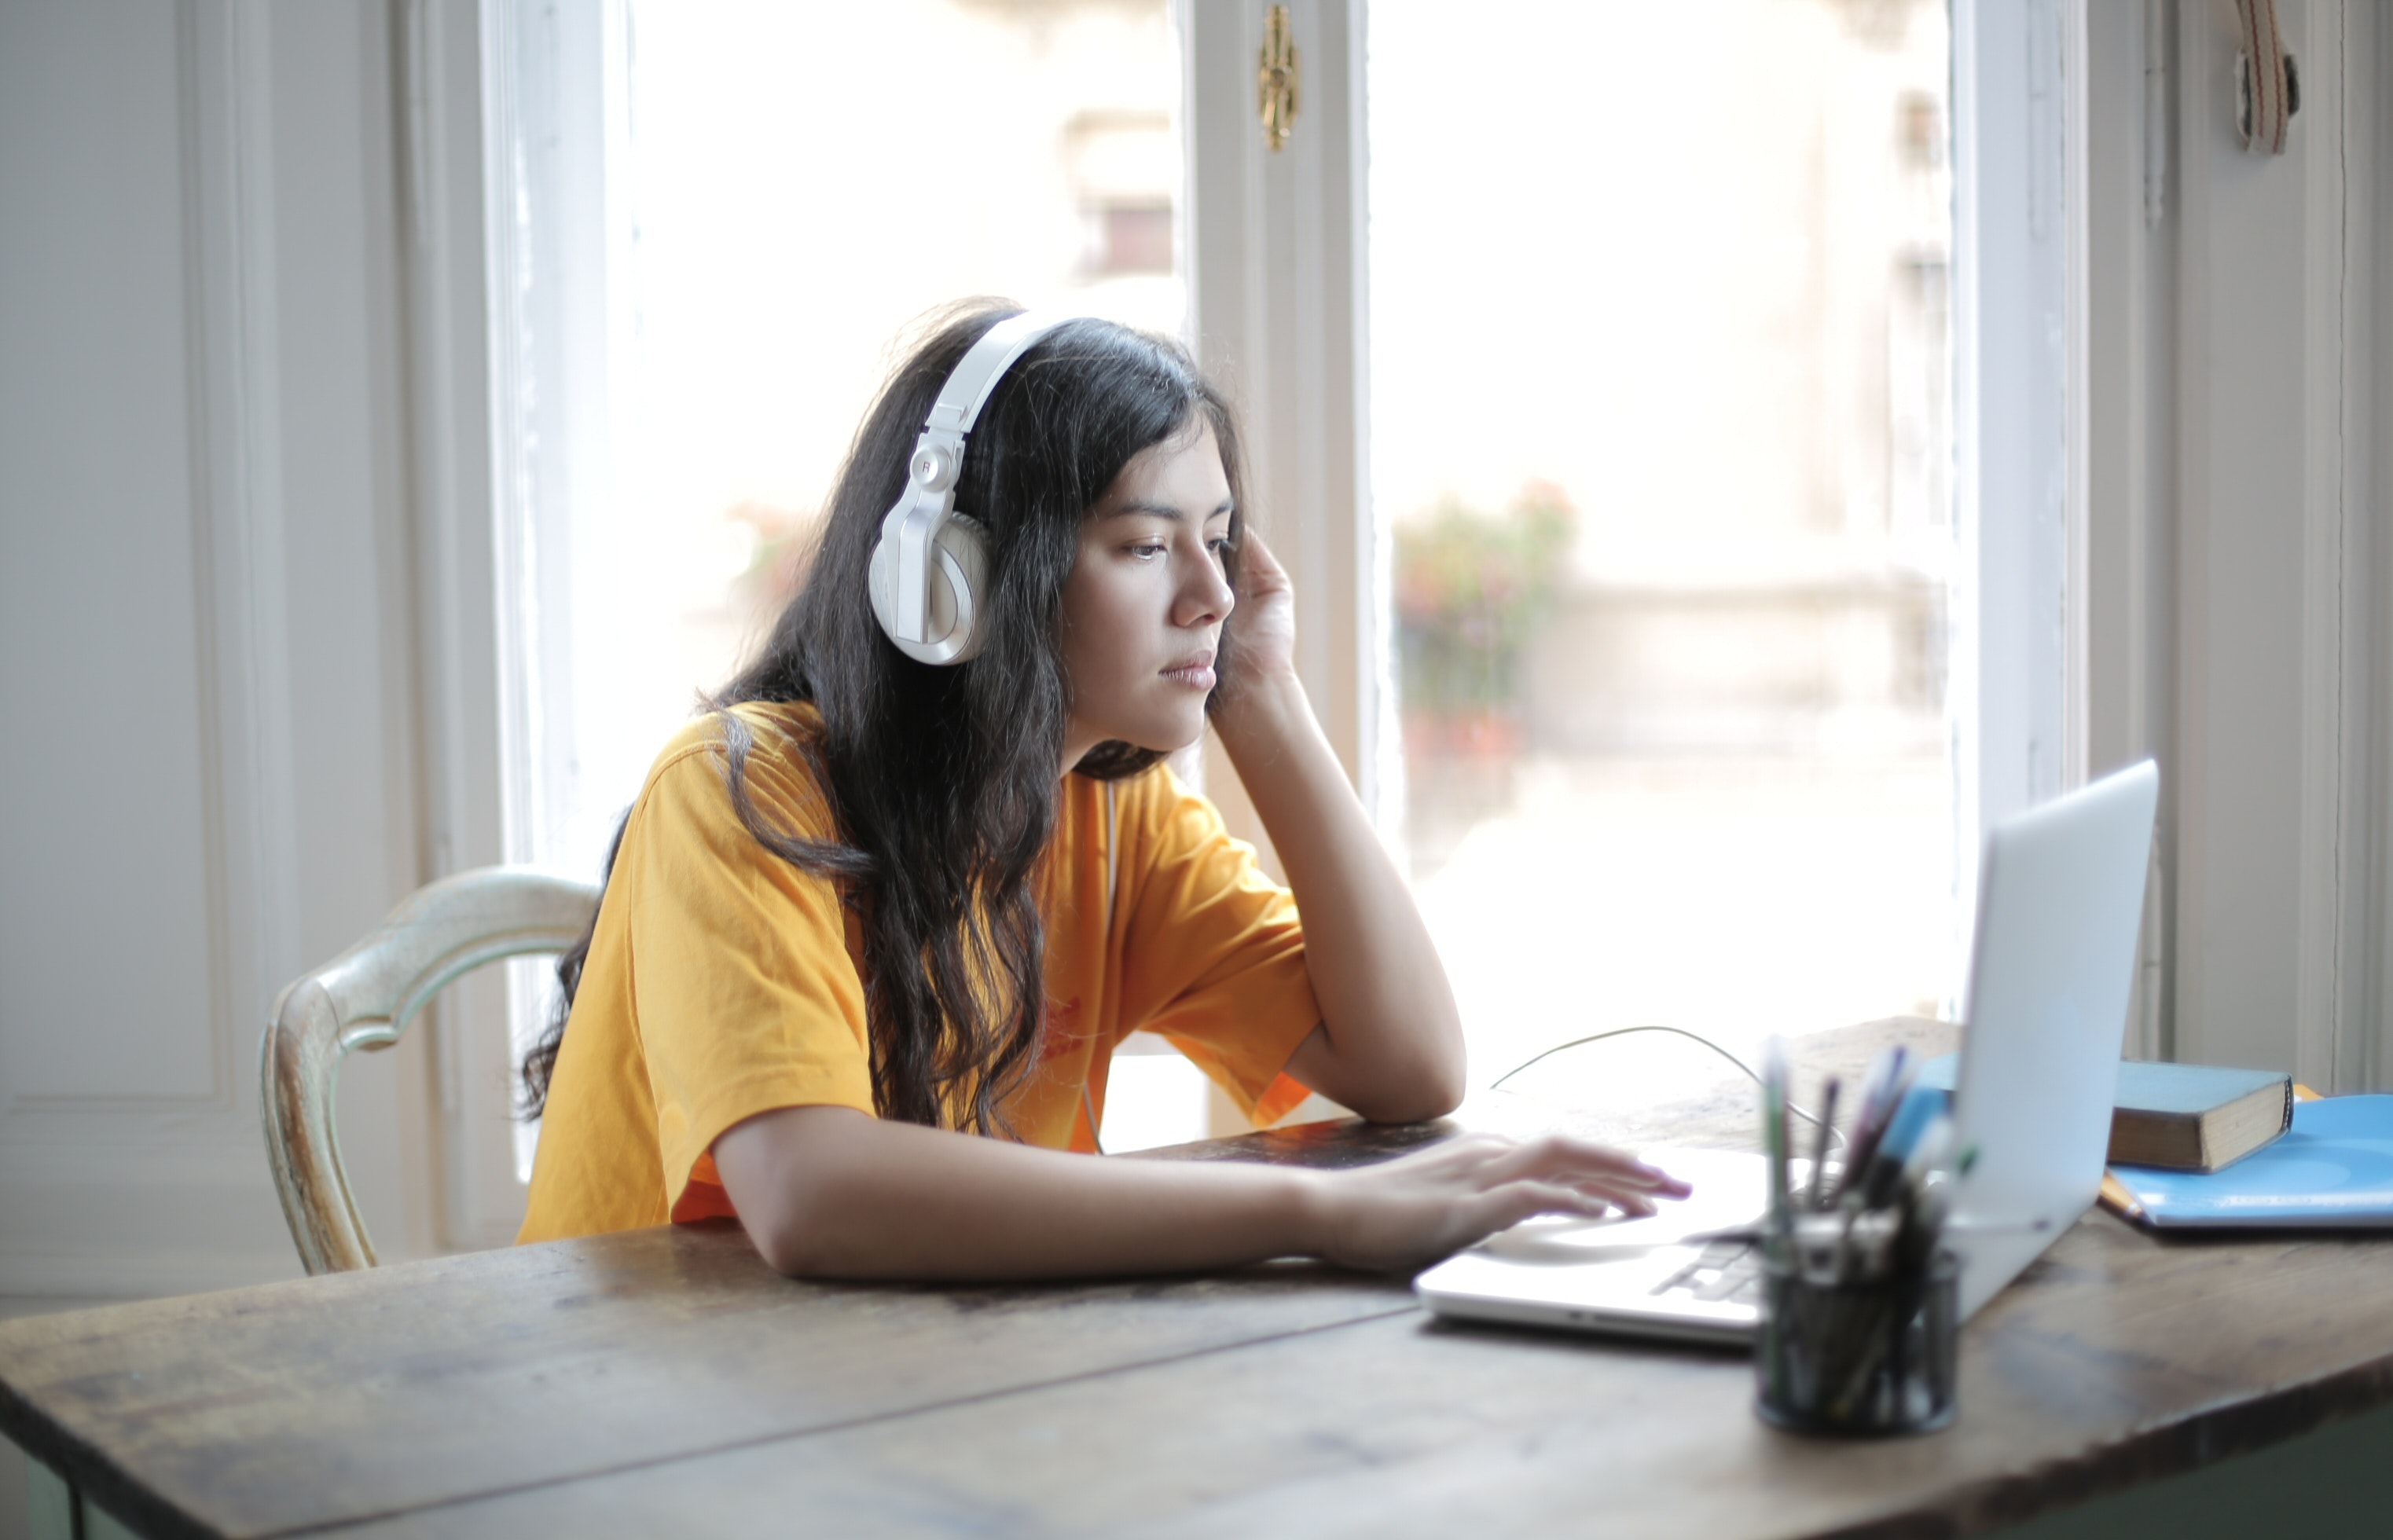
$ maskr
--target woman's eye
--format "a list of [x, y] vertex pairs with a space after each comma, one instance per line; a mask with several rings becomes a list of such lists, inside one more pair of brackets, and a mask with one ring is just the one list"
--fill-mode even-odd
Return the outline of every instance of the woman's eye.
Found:
[[1163, 542], [1158, 541], [1139, 542], [1130, 547], [1130, 553], [1135, 558], [1142, 561], [1149, 561], [1163, 555], [1169, 547]]

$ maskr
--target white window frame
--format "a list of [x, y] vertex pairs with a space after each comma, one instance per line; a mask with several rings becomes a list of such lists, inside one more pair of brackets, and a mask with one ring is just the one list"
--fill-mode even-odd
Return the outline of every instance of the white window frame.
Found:
[[[2000, 819], [2084, 782], [2087, 773], [2089, 463], [2085, 385], [2086, 161], [2085, 0], [1954, 0], [1955, 530], [1966, 558], [1956, 564], [1949, 700], [1955, 790], [1955, 961], [1966, 958], [1983, 832]], [[1402, 773], [1389, 665], [1388, 553], [1374, 529], [1368, 475], [1366, 11], [1362, 0], [1294, 0], [1288, 8], [1302, 67], [1304, 105], [1285, 151], [1265, 150], [1252, 103], [1267, 0], [1182, 5], [1188, 153], [1192, 332], [1201, 360], [1240, 398], [1263, 526], [1297, 582], [1302, 677], [1341, 759], [1388, 839], [1401, 827]], [[1209, 755], [1208, 784], [1242, 836], [1263, 842], [1225, 760]]]
[[[2086, 462], [2084, 428], [2084, 71], [2085, 0], [1955, 0], [1956, 529], [1968, 547], [1954, 608], [1953, 710], [1963, 956], [1977, 850], [1988, 823], [2082, 780], [2086, 767]], [[1250, 460], [1250, 501], [1298, 588], [1301, 674], [1333, 746], [1386, 838], [1401, 828], [1402, 774], [1390, 668], [1389, 555], [1371, 512], [1369, 463], [1365, 0], [1288, 0], [1302, 71], [1302, 108], [1284, 150], [1264, 148], [1254, 105], [1265, 1], [1180, 2], [1186, 177], [1182, 231], [1194, 347], [1241, 405]], [[542, 808], [556, 805], [565, 772], [539, 744], [556, 741], [567, 691], [537, 660], [568, 660], [564, 554], [523, 538], [556, 522], [602, 467], [607, 411], [600, 372], [568, 356], [564, 336], [603, 334], [619, 323], [602, 288], [529, 290], [517, 279], [570, 239], [612, 243], [603, 157], [543, 161], [530, 151], [575, 113], [582, 145], [603, 143], [605, 91], [621, 89], [622, 5], [543, 7], [524, 0], [481, 0], [483, 202], [491, 255], [487, 313], [495, 627], [485, 657], [459, 659], [501, 682], [498, 782], [505, 790], [507, 859], [538, 859]], [[1207, 757], [1207, 783], [1237, 830], [1262, 842], [1260, 828], [1218, 749]], [[517, 166], [549, 181], [530, 208], [517, 201]], [[505, 1183], [486, 1171], [477, 1204], [490, 1212]], [[464, 1161], [487, 1168], [489, 1152], [451, 1142]]]
[[[1250, 511], [1296, 587], [1300, 675], [1318, 718], [1384, 838], [1401, 827], [1402, 793], [1390, 655], [1389, 554], [1376, 535], [1368, 472], [1367, 171], [1365, 107], [1366, 9], [1362, 0], [1290, 0], [1287, 9], [1300, 60], [1301, 108], [1284, 149], [1266, 149], [1255, 100], [1267, 5], [1181, 2], [1177, 8], [1183, 72], [1184, 259], [1190, 295], [1188, 333], [1201, 363], [1236, 399], [1246, 437]], [[1269, 842], [1217, 742], [1209, 741], [1205, 783], [1234, 829], [1269, 854]]]
[[2169, 1058], [2283, 1068], [2322, 1091], [2381, 1088], [2393, 1068], [2393, 632], [2382, 596], [2393, 591], [2393, 547], [2375, 449], [2390, 437], [2379, 254], [2393, 242], [2383, 136], [2393, 28], [2368, 0], [2278, 0], [2274, 12], [2300, 69], [2302, 103], [2282, 156], [2246, 152], [2232, 128], [2237, 35], [2232, 6], [2099, 6], [2089, 12], [2089, 412], [2094, 425], [2089, 733], [2097, 766], [2151, 752], [2164, 767], [2156, 946], [2147, 952], [2149, 1044]]
[[[1978, 868], [1986, 832], [2004, 819], [2087, 779], [2086, 689], [2089, 443], [2085, 420], [2085, 0], [1953, 0], [1955, 533], [1960, 548], [1951, 601], [1952, 655], [1947, 694], [1955, 780], [1955, 959], [1965, 962], [1974, 929]], [[1956, 974], [1947, 1013], [1957, 1014], [1962, 980]]]
[[[2162, 758], [2164, 793], [2131, 1052], [2288, 1064], [2322, 1090], [2378, 1085], [2393, 1062], [2393, 626], [2375, 596], [2393, 592], [2393, 536], [2374, 485], [2373, 444], [2389, 440], [2385, 339], [2354, 325], [2373, 304], [2373, 254], [2393, 241], [2377, 124], [2393, 27], [2360, 0], [2279, 0], [2307, 86], [2288, 160], [2256, 171], [2222, 131], [2230, 7], [2053, 0], [1954, 0], [1955, 518], [1968, 558], [1953, 609], [1957, 894], [1967, 906], [1983, 829], [2006, 813], [2146, 752]], [[1182, 0], [1193, 341], [1248, 411], [1259, 510], [1298, 580], [1306, 682], [1341, 758], [1385, 830], [1402, 802], [1386, 661], [1386, 559], [1368, 519], [1364, 10], [1360, 0], [1292, 0], [1306, 98], [1287, 151], [1264, 151], [1252, 111], [1264, 0]], [[437, 871], [499, 858], [500, 736], [520, 712], [493, 699], [521, 645], [504, 601], [524, 581], [502, 536], [520, 479], [506, 342], [525, 320], [496, 281], [477, 296], [485, 231], [508, 215], [510, 81], [497, 22], [523, 0], [478, 0], [478, 29], [443, 0], [402, 0], [414, 473], [424, 521], [418, 537], [425, 816]], [[2228, 495], [2256, 453], [2298, 510], [2303, 567], [2299, 603], [2257, 618], [2203, 590], [2208, 554], [2256, 516]], [[514, 1173], [487, 1169], [485, 1051], [464, 1020], [438, 1023], [451, 1238], [494, 1231]], [[2195, 359], [2256, 343], [2280, 348], [2320, 408], [2299, 428], [2243, 432], [2233, 391]], [[2259, 684], [2222, 678], [2211, 659], [2274, 625], [2295, 626], [2302, 643]], [[2256, 223], [2252, 200], [2291, 196], [2298, 236], [2272, 267], [2233, 241]], [[2295, 912], [2264, 939], [2237, 933], [2224, 906], [2257, 875]], [[2302, 702], [2294, 749], [2234, 734], [2256, 691]], [[2302, 299], [2259, 322], [2225, 297], [2274, 291]], [[1232, 817], [1252, 817], [1218, 757], [1213, 786]]]

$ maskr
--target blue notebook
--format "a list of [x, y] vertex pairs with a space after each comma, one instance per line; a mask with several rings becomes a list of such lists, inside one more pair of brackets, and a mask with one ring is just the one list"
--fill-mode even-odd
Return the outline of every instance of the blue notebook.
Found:
[[2209, 1174], [2121, 1165], [2112, 1173], [2130, 1191], [2142, 1212], [2128, 1216], [2154, 1228], [2393, 1228], [2393, 1093], [2337, 1097], [2296, 1103], [2284, 1136], [2232, 1166]]

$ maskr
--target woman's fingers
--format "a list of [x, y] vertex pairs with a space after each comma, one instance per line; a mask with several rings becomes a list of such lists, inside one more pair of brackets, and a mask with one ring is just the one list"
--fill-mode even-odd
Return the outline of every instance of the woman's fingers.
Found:
[[1471, 1233], [1459, 1244], [1468, 1246], [1529, 1219], [1549, 1214], [1561, 1214], [1601, 1219], [1615, 1206], [1604, 1198], [1563, 1184], [1534, 1181], [1519, 1181], [1487, 1190], [1471, 1207]]
[[1249, 596], [1277, 592], [1290, 586], [1287, 574], [1258, 532], [1249, 526], [1242, 529], [1240, 542], [1244, 584]]
[[1494, 1134], [1466, 1134], [1393, 1162], [1382, 1169], [1417, 1175], [1424, 1179], [1458, 1181], [1482, 1191], [1523, 1179], [1573, 1187], [1642, 1212], [1651, 1212], [1648, 1198], [1684, 1198], [1692, 1190], [1688, 1184], [1621, 1151], [1568, 1135], [1553, 1135], [1519, 1142]]
[[1383, 1164], [1340, 1175], [1331, 1187], [1341, 1200], [1333, 1228], [1336, 1237], [1323, 1254], [1356, 1266], [1411, 1267], [1540, 1214], [1600, 1218], [1616, 1211], [1638, 1218], [1653, 1214], [1658, 1199], [1683, 1197], [1689, 1185], [1618, 1150], [1563, 1134], [1520, 1143], [1496, 1135], [1467, 1134]]
[[1487, 1161], [1484, 1172], [1490, 1180], [1504, 1181], [1525, 1178], [1573, 1182], [1672, 1198], [1685, 1197], [1693, 1191], [1689, 1184], [1624, 1152], [1568, 1135], [1550, 1135], [1519, 1144]]

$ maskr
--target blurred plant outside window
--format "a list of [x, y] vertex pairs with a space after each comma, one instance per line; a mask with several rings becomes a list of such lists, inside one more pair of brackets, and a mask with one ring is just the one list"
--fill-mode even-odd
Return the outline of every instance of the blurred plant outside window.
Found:
[[[1492, 0], [1470, 9], [1468, 30], [1506, 59], [1504, 88], [1455, 97], [1456, 8], [1416, 0], [1382, 0], [1368, 14], [1372, 481], [1389, 563], [1406, 791], [1403, 838], [1422, 907], [1462, 1004], [1477, 1087], [1555, 1043], [1611, 1026], [1667, 1022], [1750, 1050], [1763, 1035], [1939, 1007], [1953, 989], [1952, 790], [1943, 696], [1949, 524], [1947, 20], [1942, 0], [1726, 0], [1661, 7], [1617, 0]], [[1646, 1035], [1574, 1051], [1511, 1082], [1505, 1091], [1603, 1113], [1735, 1073], [1681, 1039]], [[1669, 60], [1660, 71], [1592, 68], [1621, 59]]]
[[1490, 516], [1446, 496], [1423, 515], [1398, 525], [1393, 595], [1406, 753], [1414, 764], [1510, 766], [1523, 749], [1523, 650], [1541, 632], [1560, 594], [1576, 529], [1576, 514], [1559, 486], [1531, 483], [1503, 514]]
[[[737, 668], [797, 588], [832, 477], [899, 338], [935, 307], [978, 294], [1100, 315], [1176, 335], [1186, 320], [1185, 285], [1174, 264], [1180, 178], [1178, 44], [1165, 0], [888, 0], [870, 6], [791, 6], [779, 0], [628, 0], [620, 94], [609, 103], [608, 297], [606, 495], [575, 511], [558, 543], [570, 548], [569, 776], [535, 833], [536, 858], [592, 874], [660, 747]], [[1104, 1132], [1113, 1149], [1203, 1137], [1208, 1089], [1195, 1067], [1170, 1054], [1123, 1057], [1111, 1079]], [[527, 967], [516, 991], [518, 1039], [546, 1013], [545, 971]], [[893, 102], [886, 71], [857, 64], [901, 60], [907, 89]], [[517, 1140], [518, 1172], [528, 1177], [533, 1129]]]

